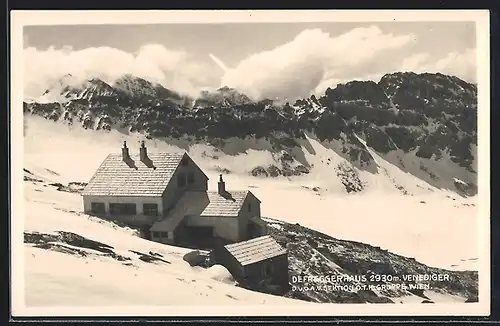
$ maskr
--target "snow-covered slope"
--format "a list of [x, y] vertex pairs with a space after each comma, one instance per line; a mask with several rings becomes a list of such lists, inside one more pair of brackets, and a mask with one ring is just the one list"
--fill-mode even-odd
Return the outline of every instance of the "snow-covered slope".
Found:
[[[180, 141], [168, 143], [156, 140], [146, 140], [150, 152], [188, 150], [193, 159], [206, 171], [211, 180], [216, 180], [220, 171], [232, 171], [224, 176], [228, 189], [250, 189], [262, 200], [262, 215], [294, 223], [299, 223], [338, 238], [366, 242], [418, 260], [431, 266], [455, 269], [476, 269], [478, 255], [477, 238], [478, 219], [477, 212], [477, 197], [463, 198], [450, 191], [436, 189], [410, 174], [403, 172], [377, 155], [377, 168], [385, 172], [375, 174], [365, 171], [344, 170], [339, 173], [359, 175], [355, 177], [349, 175], [347, 182], [355, 183], [356, 178], [361, 180], [367, 191], [348, 195], [331, 165], [340, 164], [345, 161], [333, 151], [311, 140], [313, 154], [306, 158], [315, 165], [309, 174], [289, 179], [285, 177], [271, 178], [259, 178], [248, 176], [247, 169], [254, 166], [255, 162], [272, 161], [274, 156], [263, 146], [255, 146], [255, 150], [230, 155], [222, 153], [208, 145], [193, 145]], [[87, 182], [105, 157], [111, 152], [118, 152], [124, 139], [132, 147], [143, 138], [137, 134], [122, 134], [116, 131], [104, 133], [54, 123], [38, 117], [29, 116], [28, 126], [25, 141], [25, 168], [42, 175], [54, 182]], [[215, 181], [209, 182], [209, 188], [216, 189]], [[47, 169], [55, 171], [59, 174], [50, 173]]]
[[[188, 249], [154, 243], [138, 237], [134, 230], [82, 214], [82, 198], [77, 194], [57, 190], [58, 184], [87, 182], [109, 152], [118, 152], [124, 139], [132, 149], [143, 137], [135, 133], [101, 132], [55, 123], [36, 116], [26, 116], [27, 127], [24, 143], [24, 212], [23, 227], [25, 232], [24, 261], [25, 304], [32, 307], [77, 306], [110, 307], [126, 305], [149, 306], [175, 305], [180, 306], [238, 305], [248, 307], [258, 305], [262, 311], [271, 306], [313, 305], [307, 302], [250, 291], [236, 286], [227, 271], [221, 265], [210, 268], [190, 267], [183, 259]], [[238, 139], [223, 152], [210, 145], [194, 145], [187, 140], [145, 140], [150, 152], [186, 150], [210, 177], [209, 187], [215, 190], [217, 175], [223, 171], [228, 189], [249, 189], [261, 199], [263, 216], [311, 228], [336, 238], [362, 242], [408, 257], [430, 266], [454, 270], [478, 270], [479, 256], [477, 233], [478, 220], [476, 206], [477, 197], [463, 198], [450, 191], [436, 189], [410, 174], [405, 173], [381, 157], [375, 156], [378, 169], [386, 172], [377, 174], [357, 169], [358, 178], [363, 181], [367, 191], [348, 193], [330, 165], [341, 165], [347, 161], [330, 148], [310, 137], [302, 154], [313, 165], [310, 174], [294, 177], [261, 178], [248, 176], [248, 170], [263, 162], [275, 162], [276, 158], [265, 142], [253, 144], [253, 150], [240, 151], [238, 142], [251, 141]], [[430, 291], [425, 294], [434, 302], [464, 302], [465, 297]], [[397, 302], [422, 302], [422, 297], [401, 297]], [[347, 168], [341, 174], [355, 173]], [[348, 183], [357, 179], [349, 174]], [[283, 228], [277, 221], [272, 228]], [[403, 193], [394, 183], [408, 191]]]
[[[60, 242], [60, 252], [25, 245], [24, 259], [25, 269], [25, 298], [27, 306], [128, 305], [140, 305], [239, 304], [295, 304], [294, 300], [258, 293], [235, 287], [229, 273], [221, 266], [216, 265], [208, 269], [197, 267], [191, 267], [182, 259], [183, 255], [192, 250], [159, 244], [139, 238], [132, 230], [79, 213], [81, 209], [80, 196], [73, 194], [57, 191], [56, 187], [25, 182], [25, 218], [24, 222], [25, 234], [54, 234], [58, 231], [70, 232], [112, 247], [112, 251], [120, 257], [108, 255], [96, 250], [77, 247]], [[136, 252], [141, 253], [153, 252], [161, 258], [158, 263], [144, 262]], [[82, 250], [86, 256], [81, 256]]]

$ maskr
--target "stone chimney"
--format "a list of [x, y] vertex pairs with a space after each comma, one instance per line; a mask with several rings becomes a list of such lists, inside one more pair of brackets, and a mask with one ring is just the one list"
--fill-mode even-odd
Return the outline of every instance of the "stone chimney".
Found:
[[223, 181], [222, 174], [220, 174], [220, 178], [218, 184], [218, 191], [219, 195], [226, 195], [225, 182]]
[[126, 144], [126, 141], [124, 141], [123, 144], [122, 153], [122, 157], [123, 161], [126, 161], [130, 160], [129, 151], [129, 150]]
[[147, 149], [144, 141], [141, 142], [140, 153], [140, 160], [141, 162], [145, 162], [149, 160], [148, 156], [147, 155]]

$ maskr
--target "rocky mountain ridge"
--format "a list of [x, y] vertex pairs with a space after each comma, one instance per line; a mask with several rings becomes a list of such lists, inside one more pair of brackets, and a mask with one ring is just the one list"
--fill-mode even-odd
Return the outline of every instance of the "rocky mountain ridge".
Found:
[[[205, 91], [195, 100], [141, 78], [126, 75], [109, 84], [96, 77], [76, 85], [68, 81], [68, 75], [43, 95], [56, 101], [24, 102], [24, 113], [38, 115], [54, 121], [80, 125], [87, 129], [104, 130], [116, 129], [125, 132], [142, 132], [149, 138], [187, 138], [194, 142], [206, 142], [221, 149], [234, 138], [267, 139], [276, 160], [276, 165], [255, 167], [250, 173], [257, 176], [288, 176], [308, 174], [312, 167], [296, 150], [304, 147], [305, 136], [312, 136], [349, 162], [350, 166], [341, 169], [344, 176], [361, 170], [379, 174], [376, 161], [369, 148], [406, 172], [413, 173], [402, 161], [402, 156], [411, 156], [420, 162], [420, 178], [437, 187], [445, 186], [465, 196], [476, 194], [477, 98], [477, 87], [458, 78], [441, 74], [392, 73], [384, 75], [378, 83], [371, 81], [354, 81], [328, 88], [322, 96], [313, 96], [280, 106], [269, 99], [254, 101], [234, 89], [225, 86], [213, 92]], [[462, 172], [459, 178], [442, 177], [427, 163], [438, 162], [443, 160]], [[346, 185], [346, 191], [362, 191], [363, 187]]]

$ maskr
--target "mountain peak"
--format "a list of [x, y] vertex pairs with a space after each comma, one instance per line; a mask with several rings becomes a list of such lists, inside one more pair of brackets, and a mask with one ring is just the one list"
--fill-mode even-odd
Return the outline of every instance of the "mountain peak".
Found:
[[[477, 87], [473, 84], [467, 82], [455, 76], [446, 75], [441, 73], [431, 73], [397, 72], [384, 75], [380, 80], [378, 85], [385, 90], [386, 95], [391, 99], [400, 103], [400, 106], [405, 107], [418, 109], [430, 105], [437, 108], [439, 107], [445, 110], [450, 106], [449, 102], [460, 97], [461, 101], [460, 106], [465, 107], [473, 108], [477, 106]], [[410, 89], [415, 94], [407, 94]]]
[[221, 87], [216, 91], [223, 92], [236, 91], [236, 89], [228, 87], [229, 86], [224, 86], [222, 87]]
[[199, 107], [216, 106], [227, 107], [246, 104], [253, 103], [253, 102], [248, 96], [234, 88], [231, 88], [227, 86], [224, 86], [214, 91], [210, 91], [206, 90], [202, 91], [198, 99], [197, 98], [194, 104], [194, 107]]
[[113, 84], [113, 88], [114, 88], [118, 91], [123, 93], [128, 96], [133, 98], [136, 97], [142, 97], [153, 98], [156, 96], [156, 92], [155, 88], [152, 83], [142, 78], [126, 74], [117, 79]]

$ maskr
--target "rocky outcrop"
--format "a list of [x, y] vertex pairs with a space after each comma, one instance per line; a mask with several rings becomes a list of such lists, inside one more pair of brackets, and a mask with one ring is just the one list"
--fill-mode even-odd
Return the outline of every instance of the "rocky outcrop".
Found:
[[[271, 236], [284, 247], [288, 249], [289, 271], [291, 289], [285, 296], [297, 299], [314, 302], [343, 303], [391, 303], [398, 302], [408, 296], [416, 296], [422, 298], [422, 304], [424, 300], [431, 301], [426, 296], [427, 291], [432, 291], [447, 295], [462, 297], [464, 302], [477, 302], [478, 288], [478, 273], [474, 271], [453, 271], [427, 266], [409, 257], [400, 256], [382, 248], [359, 242], [337, 239], [322, 233], [297, 224], [292, 224], [266, 218]], [[423, 278], [408, 278], [408, 275], [417, 276], [429, 276], [428, 280]]]

